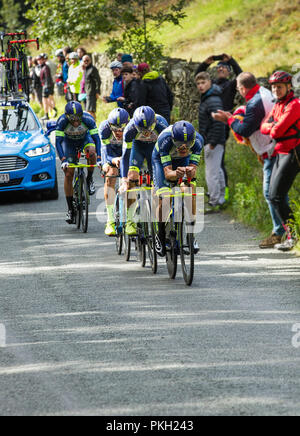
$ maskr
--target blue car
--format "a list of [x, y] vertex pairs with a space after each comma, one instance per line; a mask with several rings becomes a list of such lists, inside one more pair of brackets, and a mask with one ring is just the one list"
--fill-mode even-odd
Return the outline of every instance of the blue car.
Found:
[[58, 199], [58, 190], [56, 168], [56, 154], [54, 146], [51, 144], [48, 135], [44, 131], [36, 115], [28, 103], [19, 99], [18, 101], [0, 101], [0, 192], [15, 191], [41, 191], [46, 199]]

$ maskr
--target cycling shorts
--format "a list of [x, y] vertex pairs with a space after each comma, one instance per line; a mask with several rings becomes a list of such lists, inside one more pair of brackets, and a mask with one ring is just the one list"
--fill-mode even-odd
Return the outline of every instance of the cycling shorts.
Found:
[[131, 151], [129, 163], [129, 171], [135, 171], [139, 173], [143, 166], [144, 161], [146, 158], [148, 169], [152, 176], [152, 155], [155, 143], [151, 142], [148, 143], [140, 141], [135, 141], [134, 139]]
[[[153, 157], [152, 161], [153, 173], [153, 179], [154, 183], [155, 191], [164, 187], [170, 187], [170, 182], [165, 179], [164, 168], [161, 162], [160, 155], [156, 155], [158, 156]], [[190, 157], [188, 156], [186, 157], [172, 160], [172, 170], [176, 170], [179, 167], [185, 167], [189, 165], [189, 163]]]
[[74, 163], [75, 165], [78, 161], [78, 153], [80, 152], [84, 152], [87, 147], [94, 147], [95, 149], [95, 144], [90, 134], [88, 133], [87, 133], [82, 141], [74, 141], [68, 140], [66, 137], [62, 142], [62, 147], [64, 154], [64, 155], [69, 163]]

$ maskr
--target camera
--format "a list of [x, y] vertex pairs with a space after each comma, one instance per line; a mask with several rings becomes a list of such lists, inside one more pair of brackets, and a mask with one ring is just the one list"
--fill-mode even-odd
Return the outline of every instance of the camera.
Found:
[[223, 55], [214, 55], [213, 58], [214, 61], [221, 60], [223, 60]]

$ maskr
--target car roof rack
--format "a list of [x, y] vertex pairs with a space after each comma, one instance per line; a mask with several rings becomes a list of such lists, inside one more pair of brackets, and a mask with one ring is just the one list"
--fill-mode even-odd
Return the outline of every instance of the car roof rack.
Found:
[[9, 104], [16, 103], [24, 103], [22, 104], [28, 103], [27, 96], [23, 93], [18, 92], [16, 93], [4, 94], [0, 93], [0, 103], [2, 104], [6, 103], [4, 104], [11, 103]]

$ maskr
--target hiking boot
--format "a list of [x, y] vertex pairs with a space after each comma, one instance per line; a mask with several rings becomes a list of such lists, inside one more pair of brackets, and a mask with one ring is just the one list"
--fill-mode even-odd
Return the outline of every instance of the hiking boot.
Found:
[[287, 239], [282, 243], [275, 245], [275, 248], [279, 250], [284, 252], [292, 250], [296, 244], [297, 241], [295, 239], [291, 238], [289, 239]]
[[69, 210], [67, 213], [66, 218], [66, 222], [69, 224], [74, 224], [75, 222], [75, 214], [73, 210]]
[[91, 196], [95, 194], [96, 190], [93, 178], [89, 178], [88, 180], [87, 178], [87, 182], [89, 194]]
[[259, 243], [259, 248], [264, 249], [270, 248], [274, 248], [276, 244], [278, 244], [277, 245], [281, 243], [282, 236], [272, 233], [270, 236], [263, 240]]
[[115, 236], [116, 234], [115, 223], [113, 222], [107, 222], [105, 230], [105, 235], [110, 236]]
[[135, 236], [137, 233], [137, 228], [136, 223], [135, 223], [131, 221], [127, 221], [125, 229], [125, 233], [130, 236]]

